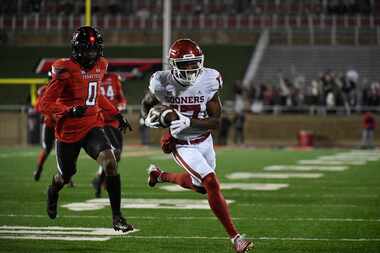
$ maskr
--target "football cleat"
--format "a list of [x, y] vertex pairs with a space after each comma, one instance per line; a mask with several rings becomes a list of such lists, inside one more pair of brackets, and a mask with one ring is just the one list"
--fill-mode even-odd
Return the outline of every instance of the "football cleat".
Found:
[[92, 185], [95, 190], [95, 196], [96, 198], [100, 198], [101, 196], [101, 184], [102, 184], [100, 176], [96, 176], [92, 181]]
[[155, 165], [151, 164], [148, 168], [148, 176], [149, 174], [148, 180], [148, 184], [150, 187], [154, 187], [156, 184], [161, 182], [160, 175], [161, 177], [162, 171]]
[[244, 253], [249, 251], [249, 250], [254, 248], [254, 246], [253, 242], [249, 240], [244, 238], [244, 236], [240, 236], [239, 234], [234, 240], [234, 246], [233, 244], [234, 250], [238, 253]]
[[124, 233], [130, 231], [132, 231], [134, 228], [132, 224], [128, 224], [125, 218], [121, 216], [114, 216], [113, 219], [113, 227], [115, 231], [122, 231]]
[[42, 168], [38, 168], [35, 172], [34, 170], [33, 177], [35, 181], [39, 181], [42, 171]]
[[57, 207], [58, 197], [59, 197], [58, 193], [54, 192], [51, 185], [50, 185], [47, 192], [47, 211], [49, 218], [54, 219], [56, 218], [57, 214]]

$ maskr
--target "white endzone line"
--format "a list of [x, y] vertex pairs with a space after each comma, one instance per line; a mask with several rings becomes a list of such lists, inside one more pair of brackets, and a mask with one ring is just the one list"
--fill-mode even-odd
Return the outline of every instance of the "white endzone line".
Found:
[[[380, 218], [374, 218], [370, 219], [366, 218], [327, 218], [329, 217], [321, 218], [301, 217], [287, 218], [265, 217], [237, 217], [233, 220], [246, 220], [269, 221], [311, 221], [334, 222], [380, 222]], [[198, 216], [183, 216], [179, 217], [175, 216], [168, 216], [164, 217], [158, 216], [128, 216], [128, 219], [153, 220], [159, 219], [172, 220], [216, 220], [216, 218], [211, 216], [210, 217]], [[65, 230], [72, 230], [91, 231], [95, 229], [103, 229], [101, 228], [93, 228], [71, 227], [64, 227], [66, 228], [58, 227], [52, 227], [37, 227], [34, 229], [47, 230], [52, 230], [56, 229]], [[91, 219], [104, 218], [108, 220], [109, 216], [93, 215], [68, 215], [63, 218], [87, 218]], [[46, 218], [46, 215], [25, 215], [7, 214], [9, 215], [0, 214], [0, 217], [18, 217], [41, 218]], [[0, 226], [0, 232], [2, 228], [9, 228], [12, 226], [7, 226], [3, 225], [5, 226]], [[20, 226], [17, 228], [24, 228], [33, 229], [33, 228]]]

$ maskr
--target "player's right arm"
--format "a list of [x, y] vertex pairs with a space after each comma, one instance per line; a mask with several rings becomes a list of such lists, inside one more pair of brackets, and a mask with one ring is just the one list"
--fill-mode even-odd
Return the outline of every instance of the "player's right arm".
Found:
[[156, 96], [150, 91], [147, 91], [141, 103], [141, 114], [143, 118], [147, 118], [146, 117], [151, 108], [156, 105], [160, 103]]
[[70, 72], [66, 66], [66, 59], [61, 59], [53, 63], [52, 69], [52, 78], [49, 82], [45, 91], [41, 99], [39, 107], [43, 114], [65, 114], [72, 109], [60, 103], [57, 103], [57, 99], [60, 97], [66, 83], [71, 76]]
[[69, 107], [57, 103], [57, 100], [62, 92], [63, 88], [63, 83], [56, 79], [54, 79], [49, 82], [48, 87], [46, 91], [42, 97], [40, 102], [39, 104], [39, 108], [42, 114], [63, 114], [68, 111], [69, 111]]
[[151, 108], [158, 104], [160, 104], [159, 98], [155, 95], [160, 89], [161, 85], [161, 83], [159, 79], [159, 74], [160, 73], [156, 72], [151, 76], [149, 83], [148, 91], [146, 92], [144, 97], [141, 103], [141, 114], [144, 119], [145, 119], [149, 112]]

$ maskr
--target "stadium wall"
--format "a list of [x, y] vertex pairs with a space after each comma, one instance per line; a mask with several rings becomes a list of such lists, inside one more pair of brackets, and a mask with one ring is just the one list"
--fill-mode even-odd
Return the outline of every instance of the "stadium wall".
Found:
[[[277, 116], [265, 115], [255, 115], [249, 114], [246, 119], [245, 130], [245, 143], [253, 146], [264, 147], [297, 146], [297, 134], [302, 130], [311, 131], [314, 135], [314, 142], [316, 147], [349, 147], [356, 146], [360, 144], [362, 125], [360, 115], [346, 116], [316, 116], [294, 115], [281, 115]], [[0, 129], [0, 146], [19, 145], [25, 145], [27, 142], [27, 117], [25, 113], [5, 112], [0, 112]], [[126, 144], [140, 144], [139, 113], [129, 113], [127, 115], [133, 127], [133, 131], [126, 134], [124, 138]], [[161, 136], [165, 129], [150, 130], [150, 143], [157, 146]], [[230, 129], [229, 135], [228, 144], [233, 144], [234, 129]], [[375, 144], [379, 144], [379, 135], [375, 133]], [[217, 144], [218, 132], [214, 132], [214, 140]], [[380, 123], [380, 116], [376, 116], [376, 121]]]

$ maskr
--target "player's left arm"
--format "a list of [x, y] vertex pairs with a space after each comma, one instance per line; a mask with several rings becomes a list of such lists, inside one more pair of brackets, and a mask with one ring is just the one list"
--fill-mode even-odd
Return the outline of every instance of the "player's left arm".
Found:
[[115, 119], [119, 121], [119, 129], [124, 132], [128, 127], [129, 131], [132, 131], [132, 128], [127, 119], [123, 117], [123, 116], [119, 110], [103, 95], [99, 95], [98, 100], [99, 106], [103, 109], [101, 110], [108, 111], [106, 112], [113, 116], [114, 116]]
[[127, 100], [125, 96], [122, 88], [122, 84], [120, 80], [120, 79], [119, 75], [116, 79], [116, 85], [117, 89], [116, 94], [117, 108], [121, 111], [126, 110]]
[[201, 129], [215, 129], [219, 128], [220, 123], [221, 111], [221, 104], [220, 99], [218, 93], [215, 93], [215, 94], [210, 101], [208, 101], [206, 105], [207, 113], [209, 117], [206, 119], [197, 119], [193, 118], [190, 122], [190, 126], [193, 127]]
[[119, 113], [118, 109], [103, 95], [101, 94], [99, 94], [98, 99], [98, 104], [100, 108], [108, 113], [113, 116]]

